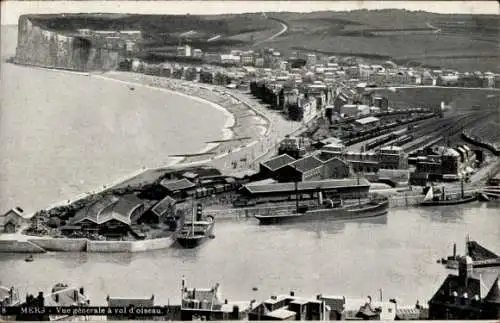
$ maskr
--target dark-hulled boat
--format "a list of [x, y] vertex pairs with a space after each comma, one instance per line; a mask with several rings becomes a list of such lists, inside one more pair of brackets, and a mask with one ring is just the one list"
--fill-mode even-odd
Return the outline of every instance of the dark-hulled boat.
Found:
[[264, 215], [255, 215], [261, 224], [277, 224], [301, 222], [316, 221], [347, 220], [351, 220], [376, 217], [384, 215], [387, 213], [388, 204], [388, 198], [380, 196], [371, 199], [367, 202], [354, 205], [346, 206], [345, 207], [341, 201], [336, 202], [326, 201], [325, 205], [314, 208], [298, 207], [296, 212], [280, 214], [278, 213], [272, 213]]
[[461, 194], [449, 195], [445, 194], [444, 187], [443, 187], [440, 195], [435, 195], [433, 186], [429, 187], [424, 199], [419, 205], [424, 206], [437, 206], [454, 205], [468, 203], [478, 200], [478, 193], [473, 193], [465, 194], [463, 185], [463, 181], [461, 181]]
[[185, 221], [182, 227], [176, 235], [176, 240], [182, 247], [187, 248], [194, 248], [200, 245], [207, 240], [213, 238], [213, 234], [215, 223], [215, 221], [213, 217], [209, 215], [205, 217], [202, 212], [202, 208], [201, 204], [198, 204], [196, 214], [196, 218], [193, 211], [193, 216], [191, 220]]

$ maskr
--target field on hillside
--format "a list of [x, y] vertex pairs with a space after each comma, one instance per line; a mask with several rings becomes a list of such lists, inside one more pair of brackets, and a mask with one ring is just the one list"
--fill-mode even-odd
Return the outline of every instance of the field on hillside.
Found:
[[467, 71], [479, 70], [500, 72], [499, 60], [500, 56], [499, 47], [500, 21], [496, 15], [442, 15], [423, 12], [411, 12], [400, 10], [387, 10], [373, 11], [361, 10], [350, 12], [290, 13], [274, 13], [269, 15], [285, 21], [289, 27], [288, 32], [267, 45], [289, 52], [294, 51], [316, 51], [329, 55], [351, 55], [383, 60], [390, 59], [402, 64], [424, 65], [437, 67], [442, 66]]
[[266, 39], [281, 30], [282, 26], [277, 22], [267, 18], [261, 14], [219, 15], [202, 16], [198, 15], [144, 15], [104, 14], [61, 14], [57, 15], [30, 15], [31, 20], [48, 29], [66, 32], [73, 32], [81, 28], [88, 28], [96, 30], [141, 30], [144, 38], [144, 46], [147, 51], [153, 52], [157, 50], [162, 51], [165, 47], [176, 46], [180, 43], [187, 43], [204, 50], [214, 50], [223, 48], [247, 46], [252, 43]]
[[[413, 12], [402, 10], [359, 10], [348, 12], [277, 13], [260, 14], [220, 15], [201, 16], [193, 15], [143, 15], [97, 14], [31, 15], [32, 19], [47, 28], [65, 31], [73, 31], [79, 28], [88, 28], [106, 30], [138, 29], [143, 31], [145, 41], [144, 45], [147, 51], [160, 53], [181, 43], [188, 43], [205, 51], [225, 51], [231, 49], [253, 49], [267, 47], [275, 48], [288, 55], [295, 51], [314, 51], [328, 55], [357, 56], [379, 60], [392, 60], [397, 63], [415, 66], [444, 67], [467, 71], [477, 70], [499, 72], [500, 19], [494, 15], [445, 15], [423, 12]], [[267, 40], [274, 34], [280, 31], [282, 27], [279, 21], [286, 23], [289, 29], [277, 38]]]

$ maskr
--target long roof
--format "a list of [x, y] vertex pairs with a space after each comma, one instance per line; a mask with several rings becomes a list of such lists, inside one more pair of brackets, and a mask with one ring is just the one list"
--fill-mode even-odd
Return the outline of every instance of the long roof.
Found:
[[[365, 187], [369, 187], [370, 183], [366, 179], [362, 178], [359, 179], [359, 185], [357, 179], [348, 178], [346, 179], [332, 179], [316, 181], [306, 181], [297, 183], [297, 189], [302, 191], [307, 190], [315, 190], [319, 189], [324, 190], [331, 189], [344, 188], [359, 187], [357, 186]], [[243, 187], [252, 194], [259, 193], [268, 193], [275, 192], [273, 193], [284, 192], [290, 192], [295, 190], [295, 183], [292, 182], [288, 183], [259, 184], [248, 184]]]
[[122, 197], [112, 196], [107, 197], [81, 210], [71, 219], [69, 225], [77, 224], [85, 220], [88, 220], [97, 224], [101, 224], [109, 221], [113, 219], [129, 225], [131, 224], [131, 218], [132, 212], [139, 206], [143, 205], [143, 201], [133, 194], [129, 194]]
[[374, 117], [372, 116], [368, 116], [370, 117], [366, 117], [361, 119], [356, 120], [357, 123], [364, 124], [368, 124], [370, 123], [379, 121], [379, 118]]
[[282, 154], [282, 155], [277, 156], [265, 162], [261, 163], [261, 165], [267, 168], [272, 171], [274, 171], [295, 161], [296, 160], [292, 157], [286, 154]]
[[188, 180], [184, 178], [183, 179], [177, 180], [162, 180], [159, 184], [166, 188], [170, 191], [173, 192], [192, 188], [196, 186], [195, 184]]

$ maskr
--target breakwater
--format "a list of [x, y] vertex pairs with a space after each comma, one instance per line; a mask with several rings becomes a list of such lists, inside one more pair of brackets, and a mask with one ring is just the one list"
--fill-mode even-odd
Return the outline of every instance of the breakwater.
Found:
[[130, 253], [147, 251], [167, 248], [174, 242], [171, 237], [134, 241], [99, 241], [84, 239], [56, 238], [41, 238], [25, 236], [25, 240], [17, 239], [12, 239], [0, 240], [0, 252], [9, 253], [31, 253], [60, 252], [78, 252], [101, 253]]

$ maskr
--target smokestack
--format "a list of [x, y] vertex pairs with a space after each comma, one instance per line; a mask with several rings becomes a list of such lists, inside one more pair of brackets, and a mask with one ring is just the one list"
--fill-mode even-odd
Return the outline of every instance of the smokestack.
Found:
[[295, 295], [293, 290], [292, 292], [291, 290], [290, 295], [291, 296], [293, 297]]
[[453, 258], [456, 258], [456, 243], [454, 243], [453, 246]]

